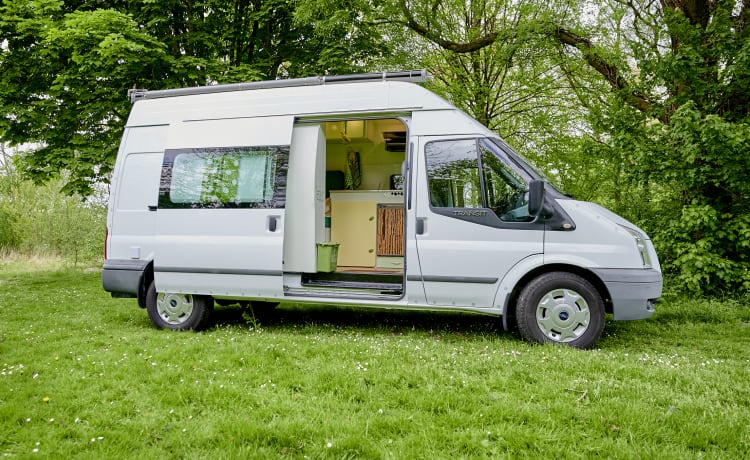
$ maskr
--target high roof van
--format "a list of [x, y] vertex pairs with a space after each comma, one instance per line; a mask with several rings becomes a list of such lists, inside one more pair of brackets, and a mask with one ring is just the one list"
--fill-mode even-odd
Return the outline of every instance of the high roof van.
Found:
[[113, 173], [107, 221], [106, 256], [102, 274], [103, 288], [115, 297], [135, 297], [158, 329], [199, 329], [207, 325], [215, 303], [269, 308], [279, 303], [349, 305], [389, 308], [472, 311], [501, 318], [504, 328], [516, 328], [530, 342], [554, 342], [582, 348], [592, 347], [600, 337], [608, 314], [613, 321], [650, 318], [662, 289], [662, 276], [654, 246], [643, 230], [601, 206], [567, 197], [493, 132], [420, 84], [428, 77], [425, 70], [282, 80], [157, 91], [132, 90], [132, 109], [124, 131]]

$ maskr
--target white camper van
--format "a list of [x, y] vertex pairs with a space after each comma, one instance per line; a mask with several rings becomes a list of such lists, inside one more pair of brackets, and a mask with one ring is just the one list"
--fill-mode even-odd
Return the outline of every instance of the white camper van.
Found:
[[282, 302], [354, 305], [387, 308], [472, 311], [501, 317], [505, 329], [516, 326], [529, 342], [561, 342], [576, 347], [590, 347], [601, 337], [607, 313], [616, 321], [650, 318], [663, 285], [656, 252], [647, 235], [633, 224], [598, 205], [574, 200], [558, 191], [495, 134], [440, 97], [418, 85], [428, 77], [424, 70], [283, 80], [158, 91], [132, 90], [133, 106], [123, 136], [113, 173], [102, 286], [115, 297], [136, 297], [157, 328], [198, 329], [206, 325], [215, 304], [244, 303], [266, 308]]

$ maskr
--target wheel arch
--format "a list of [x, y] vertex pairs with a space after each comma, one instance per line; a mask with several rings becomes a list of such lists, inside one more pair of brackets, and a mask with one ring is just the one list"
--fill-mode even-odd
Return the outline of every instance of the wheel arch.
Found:
[[579, 266], [559, 263], [543, 265], [533, 268], [521, 277], [516, 283], [508, 296], [504, 305], [502, 314], [503, 328], [508, 331], [516, 327], [515, 320], [515, 312], [517, 299], [524, 287], [533, 279], [541, 275], [552, 272], [566, 272], [575, 274], [582, 277], [593, 285], [601, 297], [605, 307], [605, 312], [609, 314], [613, 313], [613, 306], [610, 294], [604, 282], [593, 272]]
[[141, 276], [138, 288], [137, 298], [138, 304], [140, 308], [146, 308], [146, 296], [149, 288], [154, 279], [153, 259], [147, 265]]

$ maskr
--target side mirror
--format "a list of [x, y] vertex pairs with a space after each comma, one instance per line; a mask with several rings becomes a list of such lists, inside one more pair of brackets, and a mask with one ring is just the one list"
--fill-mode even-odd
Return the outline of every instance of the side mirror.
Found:
[[532, 180], [529, 185], [529, 194], [528, 211], [531, 216], [536, 216], [541, 210], [543, 206], [544, 200], [544, 181], [540, 180]]

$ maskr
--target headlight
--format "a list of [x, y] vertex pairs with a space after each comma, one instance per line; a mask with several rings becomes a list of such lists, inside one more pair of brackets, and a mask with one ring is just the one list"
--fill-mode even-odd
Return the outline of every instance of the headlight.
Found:
[[624, 229], [633, 237], [637, 248], [640, 254], [644, 268], [651, 268], [652, 265], [645, 236], [639, 232], [633, 229], [626, 227], [621, 227]]

